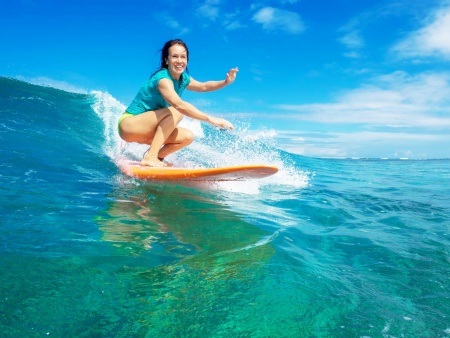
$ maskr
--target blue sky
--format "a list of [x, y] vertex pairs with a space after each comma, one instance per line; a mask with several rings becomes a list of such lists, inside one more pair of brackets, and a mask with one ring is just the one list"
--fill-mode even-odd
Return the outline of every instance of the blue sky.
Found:
[[275, 130], [278, 148], [306, 156], [328, 157], [450, 158], [450, 0], [339, 0], [327, 1], [307, 0], [251, 1], [204, 0], [192, 1], [166, 0], [127, 0], [121, 1], [85, 0], [72, 1], [50, 0], [0, 0], [0, 75], [69, 88], [106, 91], [125, 105], [129, 104], [141, 84], [158, 66], [160, 49], [166, 40], [179, 37], [188, 44], [190, 51], [189, 71], [196, 80], [221, 80], [229, 68], [237, 66], [241, 70], [234, 85], [213, 93], [187, 93], [182, 97], [209, 113], [227, 117], [237, 125], [249, 123], [254, 130]]

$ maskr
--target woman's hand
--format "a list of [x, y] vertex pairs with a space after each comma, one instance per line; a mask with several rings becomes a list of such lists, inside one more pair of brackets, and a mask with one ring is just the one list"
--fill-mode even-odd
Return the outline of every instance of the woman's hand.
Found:
[[227, 85], [233, 83], [235, 81], [238, 70], [239, 71], [237, 67], [230, 69], [226, 75], [226, 76], [225, 82]]
[[228, 129], [233, 130], [234, 128], [234, 126], [228, 121], [222, 118], [220, 118], [210, 117], [210, 121], [209, 121], [213, 126], [222, 128], [223, 129]]

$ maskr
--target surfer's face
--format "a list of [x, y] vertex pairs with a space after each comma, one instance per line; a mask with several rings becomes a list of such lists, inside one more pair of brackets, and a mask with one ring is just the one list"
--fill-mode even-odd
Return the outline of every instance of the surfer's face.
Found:
[[182, 46], [177, 44], [169, 47], [169, 55], [167, 61], [166, 60], [169, 71], [174, 78], [178, 79], [181, 74], [185, 71], [187, 64], [188, 59], [187, 58], [187, 50]]

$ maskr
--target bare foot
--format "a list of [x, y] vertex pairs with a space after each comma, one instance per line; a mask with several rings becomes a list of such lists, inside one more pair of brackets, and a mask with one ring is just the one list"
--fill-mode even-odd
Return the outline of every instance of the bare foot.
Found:
[[147, 157], [148, 156], [144, 157], [140, 163], [141, 166], [160, 167], [166, 167], [167, 165], [167, 164], [161, 161], [155, 156], [151, 156]]
[[169, 167], [173, 167], [173, 163], [172, 163], [168, 161], [164, 160], [162, 161], [165, 165], [165, 166]]

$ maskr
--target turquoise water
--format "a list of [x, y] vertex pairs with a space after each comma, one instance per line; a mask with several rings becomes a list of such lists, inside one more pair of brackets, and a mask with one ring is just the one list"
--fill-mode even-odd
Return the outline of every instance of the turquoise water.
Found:
[[114, 124], [124, 106], [106, 93], [75, 94], [0, 77], [1, 144], [0, 187], [0, 337], [422, 337], [450, 337], [450, 241], [450, 160], [336, 160], [307, 158], [279, 151], [269, 130], [253, 131], [242, 124], [235, 133], [226, 134], [192, 121], [184, 121], [197, 135], [196, 143], [172, 159], [177, 165], [201, 166], [269, 162], [280, 167], [279, 174], [262, 180], [213, 184], [173, 184], [145, 183], [122, 176], [115, 163], [121, 157], [136, 159], [143, 153], [141, 146], [120, 144]]

